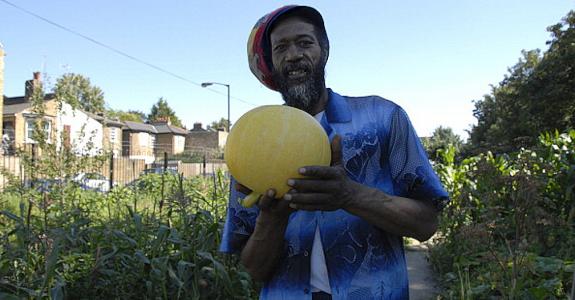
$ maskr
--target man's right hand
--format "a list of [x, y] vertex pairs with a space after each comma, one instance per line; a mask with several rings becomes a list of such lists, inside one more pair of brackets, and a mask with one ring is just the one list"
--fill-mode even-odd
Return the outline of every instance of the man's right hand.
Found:
[[[274, 189], [269, 189], [265, 194], [261, 196], [257, 203], [260, 209], [254, 229], [241, 253], [241, 262], [255, 281], [268, 281], [274, 272], [283, 254], [284, 240], [285, 231], [288, 225], [290, 215], [293, 210], [286, 201], [279, 199], [275, 199], [276, 193]], [[243, 194], [250, 194], [252, 191], [248, 188], [236, 182], [235, 189]]]
[[[257, 205], [260, 209], [260, 214], [268, 215], [272, 217], [288, 217], [295, 210], [289, 207], [289, 203], [280, 199], [275, 198], [276, 193], [274, 189], [270, 189], [258, 199]], [[249, 195], [252, 191], [252, 190], [238, 182], [236, 182], [235, 187], [236, 190], [244, 194]]]

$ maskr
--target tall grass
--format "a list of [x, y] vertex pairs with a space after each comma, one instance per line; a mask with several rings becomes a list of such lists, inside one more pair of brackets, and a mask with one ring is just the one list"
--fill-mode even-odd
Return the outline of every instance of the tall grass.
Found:
[[186, 179], [176, 176], [147, 175], [136, 185], [129, 187], [117, 187], [107, 194], [85, 191], [72, 184], [64, 184], [44, 193], [21, 187], [8, 188], [0, 198], [0, 237], [2, 241], [0, 256], [0, 299], [248, 299], [256, 299], [257, 293], [248, 275], [240, 266], [236, 258], [223, 255], [217, 251], [228, 196], [229, 180], [222, 171], [212, 176]]

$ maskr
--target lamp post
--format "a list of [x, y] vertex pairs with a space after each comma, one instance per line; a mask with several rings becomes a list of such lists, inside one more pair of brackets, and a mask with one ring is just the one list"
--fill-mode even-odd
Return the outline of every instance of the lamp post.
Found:
[[227, 132], [231, 131], [230, 130], [230, 86], [231, 85], [222, 83], [214, 82], [205, 82], [200, 84], [204, 88], [213, 85], [217, 85], [226, 86], [227, 90], [227, 127]]

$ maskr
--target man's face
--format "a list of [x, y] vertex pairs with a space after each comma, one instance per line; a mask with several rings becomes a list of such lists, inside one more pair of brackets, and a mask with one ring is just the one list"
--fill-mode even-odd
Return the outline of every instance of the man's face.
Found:
[[276, 25], [270, 35], [271, 48], [273, 68], [273, 80], [275, 81], [284, 100], [288, 105], [302, 109], [309, 112], [319, 100], [323, 88], [325, 88], [324, 79], [324, 69], [325, 65], [321, 47], [315, 33], [314, 26], [298, 18], [287, 18]]

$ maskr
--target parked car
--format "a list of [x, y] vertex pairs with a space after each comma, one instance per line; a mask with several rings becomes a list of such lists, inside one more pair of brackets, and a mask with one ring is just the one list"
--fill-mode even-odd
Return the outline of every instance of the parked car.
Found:
[[98, 173], [81, 173], [73, 177], [73, 181], [79, 184], [83, 189], [88, 190], [94, 190], [100, 192], [108, 192], [110, 189], [109, 183], [109, 179], [102, 175]]
[[56, 186], [62, 186], [64, 182], [60, 179], [35, 179], [33, 180], [27, 180], [24, 182], [24, 186], [28, 188], [33, 188], [39, 192], [50, 192], [54, 190]]
[[154, 174], [160, 174], [164, 173], [167, 174], [178, 175], [178, 174], [177, 170], [169, 168], [165, 169], [162, 167], [157, 167], [153, 168], [149, 168], [142, 171], [141, 175]]

